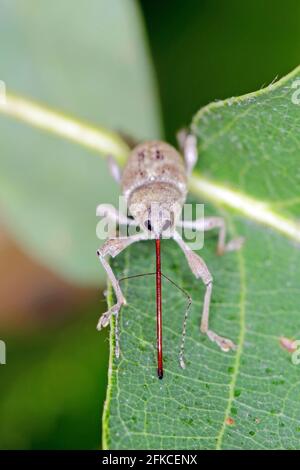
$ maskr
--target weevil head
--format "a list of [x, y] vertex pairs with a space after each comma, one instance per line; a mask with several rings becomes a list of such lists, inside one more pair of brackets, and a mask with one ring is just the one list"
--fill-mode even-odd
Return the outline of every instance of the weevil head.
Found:
[[177, 188], [173, 184], [156, 182], [143, 185], [132, 193], [129, 203], [129, 210], [139, 227], [151, 236], [151, 238], [170, 238], [175, 229], [179, 217], [182, 209], [183, 199]]

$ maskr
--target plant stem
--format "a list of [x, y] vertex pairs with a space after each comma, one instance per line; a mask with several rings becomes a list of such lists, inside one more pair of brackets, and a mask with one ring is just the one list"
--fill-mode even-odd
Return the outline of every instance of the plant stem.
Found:
[[101, 128], [91, 126], [73, 118], [35, 103], [24, 98], [7, 93], [4, 98], [0, 102], [0, 112], [11, 117], [36, 127], [55, 134], [80, 144], [98, 153], [103, 156], [111, 155], [115, 157], [121, 165], [125, 161], [129, 151], [129, 147], [125, 142], [117, 133]]

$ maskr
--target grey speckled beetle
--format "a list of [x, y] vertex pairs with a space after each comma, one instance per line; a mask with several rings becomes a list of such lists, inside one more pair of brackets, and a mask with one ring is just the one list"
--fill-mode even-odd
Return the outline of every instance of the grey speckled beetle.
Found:
[[[185, 254], [188, 263], [196, 278], [200, 278], [206, 287], [204, 299], [200, 330], [219, 346], [225, 352], [235, 348], [234, 343], [229, 339], [220, 336], [209, 328], [209, 312], [213, 281], [212, 277], [205, 263], [201, 257], [190, 249], [176, 230], [177, 225], [196, 230], [207, 231], [215, 228], [219, 230], [217, 253], [221, 255], [226, 252], [239, 249], [244, 241], [241, 237], [225, 244], [226, 230], [225, 223], [222, 217], [209, 217], [193, 221], [178, 221], [187, 193], [187, 184], [188, 178], [197, 160], [196, 137], [182, 130], [177, 137], [184, 157], [184, 161], [175, 148], [164, 142], [156, 141], [144, 142], [133, 149], [122, 174], [114, 159], [110, 159], [110, 168], [113, 176], [120, 183], [128, 204], [129, 211], [133, 219], [128, 218], [110, 206], [103, 204], [97, 207], [97, 215], [109, 217], [117, 221], [119, 225], [126, 224], [141, 227], [140, 233], [124, 238], [109, 238], [97, 252], [98, 257], [106, 271], [115, 293], [118, 302], [102, 315], [97, 326], [99, 330], [108, 325], [113, 314], [117, 320], [115, 329], [116, 339], [115, 355], [119, 356], [118, 318], [121, 307], [126, 303], [118, 281], [105, 257], [108, 255], [115, 257], [124, 249], [135, 242], [153, 238], [156, 242], [156, 271], [157, 343], [158, 377], [163, 378], [162, 339], [161, 274], [165, 277], [161, 272], [160, 243], [161, 237], [173, 238]], [[188, 307], [184, 316], [182, 340], [180, 349], [179, 360], [181, 367], [185, 368], [184, 357], [184, 345]]]

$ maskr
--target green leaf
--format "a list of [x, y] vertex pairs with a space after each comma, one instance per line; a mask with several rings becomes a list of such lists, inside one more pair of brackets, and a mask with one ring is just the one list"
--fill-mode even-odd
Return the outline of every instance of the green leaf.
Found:
[[[46, 2], [6, 0], [1, 4], [0, 31], [1, 53], [0, 58], [0, 79], [6, 83], [7, 89], [67, 114], [74, 114], [78, 119], [127, 133], [141, 139], [157, 137], [160, 133], [158, 108], [152, 70], [144, 37], [143, 27], [136, 2], [129, 0], [114, 2], [107, 0], [77, 1], [65, 0], [59, 7], [53, 2]], [[95, 251], [100, 242], [95, 235], [96, 226], [95, 207], [102, 202], [116, 202], [118, 189], [108, 172], [105, 161], [70, 143], [15, 122], [5, 116], [0, 116], [1, 153], [0, 158], [0, 184], [1, 216], [7, 226], [25, 250], [51, 268], [80, 283], [97, 284], [101, 278], [101, 272]]]
[[[193, 128], [198, 136], [200, 156], [198, 172], [192, 179], [192, 190], [215, 204], [205, 204], [205, 213], [225, 215], [229, 231], [228, 239], [242, 234], [246, 240], [242, 250], [219, 257], [215, 255], [216, 233], [205, 233], [205, 247], [201, 252], [214, 278], [210, 328], [236, 342], [236, 352], [224, 353], [199, 331], [204, 289], [202, 283], [193, 277], [183, 255], [173, 241], [164, 240], [162, 248], [162, 270], [192, 296], [193, 302], [187, 326], [186, 351], [186, 370], [180, 369], [178, 359], [185, 299], [175, 288], [164, 282], [163, 289], [163, 321], [165, 376], [161, 382], [156, 377], [155, 281], [141, 278], [125, 281], [123, 287], [127, 302], [121, 313], [120, 332], [121, 357], [118, 361], [114, 356], [114, 334], [112, 328], [108, 394], [104, 418], [104, 446], [111, 449], [298, 449], [300, 444], [299, 366], [293, 365], [290, 353], [280, 345], [280, 336], [300, 340], [299, 289], [300, 262], [298, 213], [299, 205], [300, 106], [293, 103], [291, 98], [296, 89], [291, 86], [300, 75], [299, 68], [283, 80], [257, 93], [211, 105], [199, 112], [193, 121]], [[152, 242], [145, 242], [132, 247], [113, 261], [113, 267], [119, 276], [152, 271], [154, 267], [154, 246]], [[260, 210], [270, 218], [262, 220]], [[221, 207], [221, 201], [228, 211]]]

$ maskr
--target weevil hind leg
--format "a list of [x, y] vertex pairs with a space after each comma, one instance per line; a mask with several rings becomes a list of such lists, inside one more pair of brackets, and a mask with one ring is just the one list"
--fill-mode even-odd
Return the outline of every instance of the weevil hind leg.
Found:
[[181, 152], [184, 152], [184, 146], [186, 139], [188, 135], [188, 130], [185, 128], [181, 128], [176, 134], [176, 136], [179, 148]]
[[121, 182], [122, 174], [121, 169], [115, 158], [111, 155], [108, 155], [107, 159], [110, 172], [113, 178], [116, 182], [120, 184]]
[[197, 142], [196, 136], [190, 133], [186, 129], [182, 129], [177, 133], [177, 137], [178, 143], [180, 148], [183, 153], [185, 162], [187, 175], [190, 176], [192, 172], [194, 167], [196, 164], [198, 159]]
[[232, 349], [235, 349], [235, 344], [231, 340], [221, 336], [209, 329], [209, 317], [211, 298], [213, 283], [213, 279], [203, 259], [198, 255], [192, 251], [182, 239], [176, 231], [173, 238], [178, 244], [184, 253], [191, 269], [196, 278], [200, 278], [205, 286], [205, 292], [200, 327], [201, 332], [207, 335], [210, 340], [214, 342], [220, 347], [222, 351], [227, 352]]

